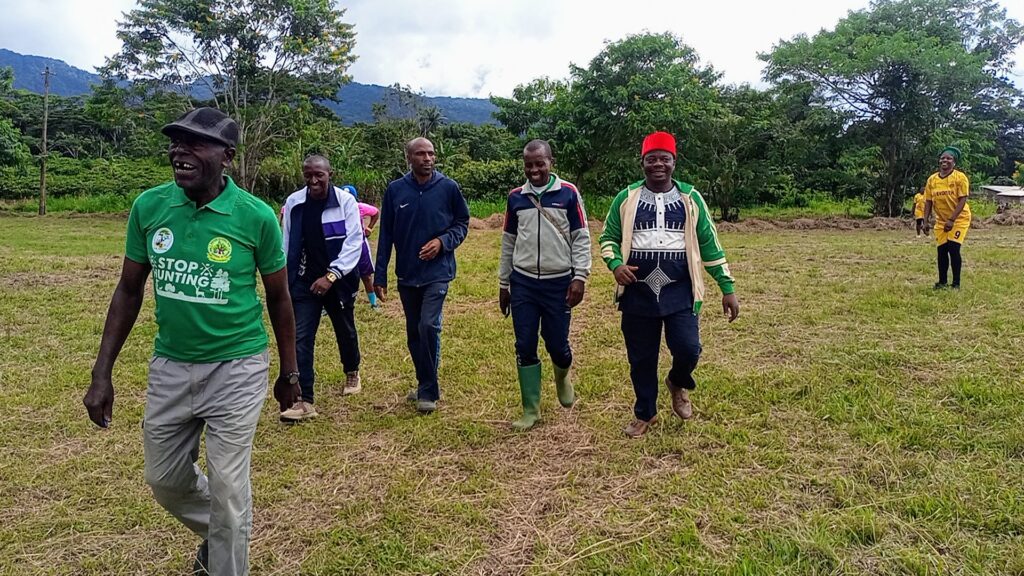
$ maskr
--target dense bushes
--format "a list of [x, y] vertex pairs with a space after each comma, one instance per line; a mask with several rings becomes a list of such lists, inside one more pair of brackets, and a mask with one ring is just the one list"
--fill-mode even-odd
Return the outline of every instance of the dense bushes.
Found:
[[483, 162], [473, 161], [465, 162], [446, 170], [445, 174], [458, 182], [466, 199], [470, 201], [480, 200], [493, 201], [503, 200], [511, 189], [525, 181], [521, 159]]
[[[271, 157], [263, 163], [254, 193], [264, 199], [276, 203], [283, 203], [288, 196], [305, 185], [302, 176], [302, 158]], [[332, 179], [335, 186], [352, 185], [356, 187], [360, 201], [379, 205], [389, 179], [380, 171], [351, 166], [347, 166], [342, 162], [335, 163], [332, 158], [333, 175]]]
[[[172, 175], [170, 168], [165, 164], [152, 159], [85, 159], [79, 160], [51, 155], [47, 168], [47, 196], [54, 197], [81, 195], [132, 195], [171, 179]], [[15, 200], [38, 196], [40, 175], [39, 165], [0, 168], [0, 200]]]
[[[167, 165], [152, 159], [76, 159], [51, 156], [47, 171], [47, 195], [52, 198], [68, 196], [133, 196], [142, 191], [172, 179], [171, 169]], [[446, 174], [458, 181], [467, 200], [503, 200], [510, 189], [525, 181], [520, 160], [485, 161], [465, 161], [450, 169], [441, 168]], [[259, 180], [257, 194], [267, 200], [280, 203], [292, 192], [304, 185], [301, 174], [301, 161], [289, 165], [271, 160], [267, 163]], [[39, 166], [0, 167], [0, 200], [21, 200], [37, 197], [39, 190]], [[354, 184], [359, 191], [359, 199], [378, 204], [389, 179], [379, 171], [349, 167], [335, 170], [335, 184]], [[391, 178], [401, 174], [391, 174]]]

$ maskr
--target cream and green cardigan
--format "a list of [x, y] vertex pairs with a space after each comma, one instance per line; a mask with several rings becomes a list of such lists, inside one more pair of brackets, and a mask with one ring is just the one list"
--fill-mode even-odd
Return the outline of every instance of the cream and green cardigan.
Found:
[[[687, 264], [692, 285], [694, 314], [699, 314], [705, 290], [701, 269], [705, 269], [715, 280], [724, 295], [734, 293], [734, 280], [730, 273], [725, 253], [719, 241], [717, 232], [704, 199], [690, 184], [675, 181], [686, 209], [686, 218], [684, 229]], [[617, 194], [610, 207], [600, 239], [601, 255], [609, 269], [613, 271], [625, 262], [631, 250], [633, 227], [640, 194], [644, 184], [643, 180], [632, 184]], [[616, 302], [625, 288], [616, 285]]]

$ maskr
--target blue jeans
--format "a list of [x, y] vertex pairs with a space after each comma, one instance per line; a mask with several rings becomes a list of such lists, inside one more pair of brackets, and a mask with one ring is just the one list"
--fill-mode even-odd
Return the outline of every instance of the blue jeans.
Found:
[[310, 285], [300, 281], [295, 283], [290, 289], [296, 326], [296, 350], [302, 396], [302, 400], [310, 403], [314, 402], [314, 350], [316, 335], [321, 321], [322, 311], [326, 310], [333, 326], [342, 366], [346, 373], [359, 370], [361, 358], [354, 316], [354, 294], [340, 279], [323, 297], [313, 295], [310, 291]]
[[697, 386], [692, 374], [698, 362], [701, 351], [699, 332], [699, 317], [693, 314], [692, 309], [686, 309], [665, 316], [652, 317], [622, 313], [621, 325], [630, 366], [630, 375], [636, 397], [634, 412], [637, 419], [649, 420], [657, 413], [658, 379], [658, 362], [661, 343], [662, 326], [664, 326], [665, 339], [672, 358], [672, 365], [667, 378], [676, 386], [691, 390]]
[[568, 338], [571, 318], [571, 310], [566, 301], [567, 290], [572, 280], [572, 274], [560, 278], [541, 280], [531, 278], [513, 271], [510, 278], [511, 313], [515, 335], [515, 349], [518, 366], [531, 366], [539, 363], [538, 350], [538, 330], [543, 338], [546, 349], [554, 364], [561, 368], [569, 368], [572, 363], [572, 353]]
[[440, 339], [443, 306], [448, 290], [448, 282], [438, 282], [418, 287], [403, 286], [399, 285], [398, 289], [406, 321], [407, 345], [415, 368], [418, 385], [417, 396], [418, 400], [437, 401], [440, 395], [438, 379], [438, 367], [440, 356]]

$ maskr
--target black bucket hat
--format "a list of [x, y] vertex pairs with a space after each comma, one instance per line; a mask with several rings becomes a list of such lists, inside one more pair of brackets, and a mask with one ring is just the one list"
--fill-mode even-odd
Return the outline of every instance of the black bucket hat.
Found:
[[187, 112], [171, 123], [164, 126], [160, 131], [165, 135], [170, 136], [176, 132], [184, 132], [212, 140], [230, 147], [238, 146], [239, 130], [237, 123], [223, 112], [217, 109], [208, 107], [202, 107]]

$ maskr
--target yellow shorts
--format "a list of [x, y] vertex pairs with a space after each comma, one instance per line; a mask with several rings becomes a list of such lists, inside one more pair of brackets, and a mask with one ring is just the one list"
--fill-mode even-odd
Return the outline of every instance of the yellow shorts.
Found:
[[937, 224], [934, 229], [936, 238], [936, 245], [940, 246], [950, 241], [962, 244], [965, 240], [970, 227], [970, 221], [964, 222], [957, 221], [949, 232], [944, 231], [942, 224]]

